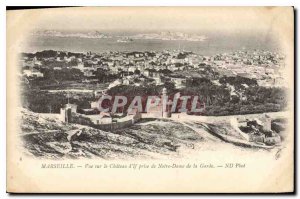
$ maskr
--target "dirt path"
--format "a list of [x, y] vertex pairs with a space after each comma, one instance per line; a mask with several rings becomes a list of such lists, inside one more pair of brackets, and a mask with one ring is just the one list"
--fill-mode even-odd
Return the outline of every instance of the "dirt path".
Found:
[[204, 129], [193, 126], [188, 123], [190, 122], [180, 121], [176, 121], [189, 128], [190, 128], [196, 132], [202, 137], [206, 140], [216, 142], [216, 141], [221, 142], [222, 142], [222, 140], [215, 136], [210, 133]]

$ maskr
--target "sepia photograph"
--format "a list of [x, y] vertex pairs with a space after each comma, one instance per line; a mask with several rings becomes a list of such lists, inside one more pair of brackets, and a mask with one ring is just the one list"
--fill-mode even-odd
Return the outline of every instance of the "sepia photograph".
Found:
[[[7, 185], [7, 192], [19, 193], [194, 193], [285, 193], [294, 192], [294, 7], [77, 7], [73, 8], [55, 8], [7, 10]], [[156, 183], [152, 183], [156, 178], [162, 178]]]

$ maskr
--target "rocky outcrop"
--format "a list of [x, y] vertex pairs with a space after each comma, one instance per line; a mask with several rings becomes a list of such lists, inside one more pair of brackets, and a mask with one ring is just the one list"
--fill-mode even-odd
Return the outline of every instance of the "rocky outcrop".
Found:
[[175, 122], [158, 120], [148, 121], [143, 121], [128, 128], [120, 129], [118, 131], [108, 132], [90, 127], [76, 124], [68, 124], [60, 122], [54, 115], [48, 114], [38, 114], [22, 109], [22, 121], [20, 137], [22, 138], [26, 152], [35, 157], [56, 159], [67, 158], [91, 158], [114, 159], [143, 158], [154, 158], [158, 155], [165, 156], [175, 154], [178, 148], [201, 140], [201, 138], [197, 133], [181, 124]]

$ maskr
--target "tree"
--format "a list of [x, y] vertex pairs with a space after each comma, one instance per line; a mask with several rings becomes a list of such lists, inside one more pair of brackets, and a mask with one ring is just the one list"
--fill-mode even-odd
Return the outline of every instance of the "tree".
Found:
[[135, 68], [134, 74], [139, 75], [141, 74], [140, 70], [136, 69]]

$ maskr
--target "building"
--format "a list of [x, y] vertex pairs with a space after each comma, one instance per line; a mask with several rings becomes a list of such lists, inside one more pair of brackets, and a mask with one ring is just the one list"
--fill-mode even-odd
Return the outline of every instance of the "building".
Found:
[[170, 100], [168, 100], [167, 89], [165, 88], [163, 88], [161, 100], [162, 102], [162, 116], [163, 118], [167, 118], [171, 117], [171, 111], [172, 101]]
[[281, 142], [281, 137], [279, 136], [280, 135], [274, 132], [270, 132], [272, 133], [270, 135], [265, 137], [265, 143], [270, 144], [277, 144]]
[[130, 85], [130, 83], [129, 79], [125, 78], [127, 79], [123, 79], [122, 84], [125, 85]]
[[[172, 101], [170, 100], [168, 100], [167, 89], [165, 88], [163, 88], [161, 98], [160, 97], [158, 104], [156, 106], [150, 107], [149, 108], [147, 111], [147, 114], [152, 117], [157, 118], [167, 118], [171, 117], [171, 113]], [[159, 99], [152, 99], [154, 100], [158, 100]]]
[[89, 77], [95, 77], [94, 72], [94, 70], [85, 70], [84, 72], [84, 76]]
[[153, 77], [154, 81], [155, 79], [155, 84], [158, 85], [162, 85], [163, 83], [160, 76], [156, 77]]
[[88, 109], [80, 109], [79, 108], [78, 113], [85, 115], [85, 116], [90, 115], [96, 115], [100, 113], [98, 109], [90, 108], [86, 108]]
[[86, 118], [89, 118], [92, 123], [96, 125], [103, 124], [111, 124], [112, 122], [112, 118], [110, 114], [111, 113], [102, 112], [99, 114], [89, 115], [85, 115]]
[[65, 105], [65, 108], [70, 108], [72, 113], [76, 113], [77, 111], [77, 105], [75, 104], [71, 104], [69, 103]]
[[91, 105], [91, 109], [99, 109], [99, 102], [97, 101], [93, 101], [89, 104]]
[[272, 120], [266, 113], [263, 118], [257, 119], [255, 119], [259, 125], [261, 125], [264, 131], [271, 131], [271, 122]]
[[172, 77], [171, 80], [175, 85], [175, 88], [180, 88], [184, 87], [186, 83], [186, 79], [184, 78], [178, 78]]
[[60, 111], [60, 119], [62, 122], [66, 122], [67, 123], [72, 122], [72, 109], [69, 107], [64, 107], [66, 108], [61, 108]]
[[27, 77], [37, 77], [35, 78], [40, 77], [44, 77], [43, 73], [42, 73], [39, 71], [35, 69], [30, 69], [32, 70], [25, 70], [23, 71], [23, 75]]
[[[264, 143], [268, 145], [272, 145], [277, 144], [281, 142], [281, 136], [271, 129], [271, 118], [265, 114], [264, 117], [259, 119], [258, 118], [254, 118], [254, 120], [247, 120], [243, 119], [239, 121], [240, 133], [247, 141], [252, 142], [260, 143]], [[245, 120], [247, 123], [247, 125], [245, 125]]]
[[253, 142], [264, 143], [265, 141], [265, 135], [263, 133], [257, 132], [253, 132], [248, 134], [249, 136], [248, 141]]
[[143, 72], [143, 75], [147, 77], [151, 76], [150, 75], [150, 71], [147, 69], [146, 68]]

